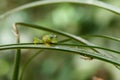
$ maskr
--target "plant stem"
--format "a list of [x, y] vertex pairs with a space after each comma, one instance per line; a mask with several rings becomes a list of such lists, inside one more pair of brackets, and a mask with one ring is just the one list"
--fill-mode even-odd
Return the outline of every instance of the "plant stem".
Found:
[[11, 80], [18, 80], [19, 72], [20, 61], [21, 51], [20, 49], [17, 49], [17, 52], [15, 56], [15, 62], [14, 66], [13, 79]]
[[[19, 74], [20, 61], [21, 55], [21, 49], [18, 48], [16, 52], [14, 62], [14, 66], [13, 79], [11, 80], [18, 80]], [[15, 25], [13, 25], [14, 31], [15, 29], [15, 33], [17, 40], [18, 45], [20, 42], [20, 37], [19, 32]]]

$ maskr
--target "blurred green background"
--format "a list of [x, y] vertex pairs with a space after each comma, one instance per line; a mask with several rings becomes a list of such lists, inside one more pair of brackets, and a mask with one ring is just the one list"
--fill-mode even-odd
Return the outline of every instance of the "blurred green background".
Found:
[[[16, 22], [23, 22], [40, 25], [46, 26], [50, 28], [57, 29], [74, 34], [79, 36], [82, 35], [92, 34], [107, 35], [115, 37], [120, 38], [120, 16], [109, 11], [94, 7], [74, 4], [65, 3], [63, 4], [59, 4], [40, 6], [32, 8], [22, 11], [15, 13], [0, 21], [0, 44], [9, 44], [16, 43], [16, 39], [15, 36], [12, 31], [12, 24]], [[93, 60], [86, 60], [82, 59], [80, 55], [69, 54], [64, 52], [58, 51], [53, 51], [45, 50], [31, 62], [26, 71], [23, 80], [93, 80], [95, 76], [103, 78], [105, 80], [120, 80], [120, 72], [116, 67], [111, 64], [101, 61], [95, 59]], [[0, 51], [0, 80], [10, 80], [12, 75], [13, 69], [13, 63], [15, 50], [8, 50], [6, 51]], [[21, 37], [21, 42], [27, 43], [28, 42], [32, 42], [34, 37], [39, 37], [43, 35], [48, 33], [44, 31], [40, 31], [27, 28], [20, 27]], [[0, 0], [0, 14], [29, 2], [38, 1], [36, 0]], [[104, 39], [98, 38], [88, 38], [88, 40], [98, 45], [106, 47], [117, 50], [120, 50], [120, 43]], [[21, 65], [25, 65], [24, 64], [37, 50], [32, 49], [34, 50], [23, 50], [22, 53]], [[101, 1], [120, 7], [120, 0], [101, 0]], [[63, 37], [59, 37], [60, 40]]]

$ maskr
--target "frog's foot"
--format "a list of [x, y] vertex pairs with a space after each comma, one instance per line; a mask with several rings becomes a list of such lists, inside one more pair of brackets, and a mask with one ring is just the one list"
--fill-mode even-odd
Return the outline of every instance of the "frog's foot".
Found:
[[50, 47], [50, 44], [46, 43], [45, 44], [46, 47]]

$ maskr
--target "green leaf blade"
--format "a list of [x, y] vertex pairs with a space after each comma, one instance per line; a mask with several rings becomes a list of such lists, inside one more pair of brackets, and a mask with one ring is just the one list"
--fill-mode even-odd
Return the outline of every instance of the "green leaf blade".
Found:
[[7, 12], [0, 15], [0, 19], [2, 19], [8, 16], [9, 15], [19, 11], [24, 10], [30, 8], [41, 6], [50, 4], [65, 3], [72, 3], [76, 4], [83, 5], [93, 6], [105, 9], [112, 12], [117, 14], [120, 15], [120, 8], [116, 7], [106, 3], [100, 1], [92, 0], [82, 0], [84, 1], [80, 0], [53, 0], [49, 1], [50, 0], [46, 1], [38, 1], [26, 4], [11, 10]]
[[25, 45], [27, 44], [23, 45], [24, 44], [20, 45], [9, 45], [0, 47], [0, 50], [17, 49], [45, 49], [54, 50], [58, 50], [67, 52], [72, 53], [83, 55], [87, 55], [86, 56], [95, 58], [106, 62], [112, 63], [112, 64], [120, 66], [120, 60], [115, 58], [109, 57], [102, 54], [96, 53], [92, 52], [94, 53], [87, 51], [85, 51], [75, 47], [76, 46], [72, 47], [68, 46], [64, 45], [65, 46], [61, 45], [57, 45], [49, 47], [47, 47], [44, 45]]

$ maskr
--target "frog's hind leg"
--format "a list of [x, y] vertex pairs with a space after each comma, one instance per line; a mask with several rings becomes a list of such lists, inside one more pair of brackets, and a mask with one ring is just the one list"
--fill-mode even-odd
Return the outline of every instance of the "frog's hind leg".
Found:
[[36, 46], [37, 43], [39, 43], [39, 39], [35, 37], [33, 40], [33, 42]]

